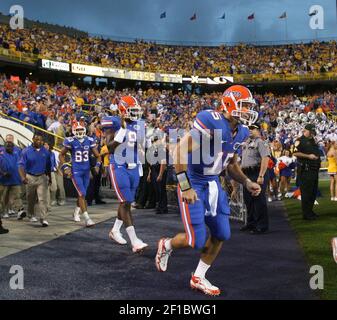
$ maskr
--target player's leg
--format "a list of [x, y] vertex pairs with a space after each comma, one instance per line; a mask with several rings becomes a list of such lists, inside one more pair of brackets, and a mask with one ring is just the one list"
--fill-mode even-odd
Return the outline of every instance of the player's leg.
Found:
[[335, 174], [334, 177], [334, 184], [335, 189], [334, 192], [335, 190], [334, 194], [334, 198], [335, 196], [334, 201], [337, 201], [337, 174]]
[[[77, 202], [81, 212], [85, 220], [85, 223], [87, 227], [91, 227], [95, 224], [91, 219], [88, 214], [87, 209], [87, 205], [85, 197], [86, 197], [86, 193], [90, 180], [90, 172], [82, 171], [84, 172], [80, 172], [73, 174], [72, 179], [74, 185], [78, 193], [78, 200]], [[78, 209], [76, 209], [74, 215], [74, 219], [76, 222], [80, 221]]]
[[206, 240], [206, 227], [204, 219], [205, 209], [203, 198], [204, 195], [202, 191], [202, 187], [192, 185], [197, 194], [199, 200], [192, 204], [188, 204], [182, 201], [181, 192], [178, 187], [178, 199], [179, 207], [185, 231], [184, 233], [180, 233], [172, 238], [161, 238], [158, 243], [158, 248], [155, 260], [157, 269], [162, 272], [166, 271], [169, 257], [173, 250], [182, 248], [191, 247], [196, 249], [200, 249], [204, 247]]
[[217, 257], [220, 251], [224, 241], [229, 239], [231, 235], [229, 221], [229, 217], [230, 209], [228, 203], [227, 195], [221, 187], [220, 183], [217, 182], [217, 186], [218, 192], [218, 198], [213, 199], [216, 204], [216, 215], [213, 213], [205, 217], [205, 222], [210, 231], [210, 235], [202, 251], [199, 263], [191, 279], [190, 284], [193, 289], [197, 289], [206, 294], [213, 295], [220, 295], [220, 289], [210, 283], [206, 278], [206, 273]]
[[[80, 191], [84, 188], [80, 185], [82, 184], [82, 180], [79, 174], [80, 173], [72, 173], [71, 179], [74, 186], [77, 192], [78, 197], [77, 198], [76, 203], [76, 207], [73, 214], [73, 219], [75, 222], [79, 222], [81, 221], [80, 214], [85, 211], [85, 208], [83, 206], [83, 202], [80, 201], [80, 197], [82, 196], [82, 191]], [[82, 209], [81, 207], [82, 205]]]
[[132, 225], [132, 218], [128, 213], [132, 204], [127, 201], [127, 195], [125, 195], [125, 191], [130, 189], [130, 183], [126, 168], [122, 167], [119, 168], [114, 166], [113, 164], [109, 164], [109, 174], [111, 183], [114, 189], [118, 199], [120, 203], [118, 209], [117, 216], [115, 220], [114, 225], [109, 234], [109, 238], [115, 241], [119, 244], [123, 245], [127, 243], [122, 234], [120, 230], [124, 222], [126, 226]]
[[123, 190], [128, 204], [127, 211], [124, 212], [124, 218], [123, 220], [125, 224], [126, 230], [132, 245], [132, 249], [134, 253], [140, 252], [149, 246], [141, 240], [136, 234], [131, 213], [131, 203], [135, 201], [136, 191], [139, 184], [140, 179], [139, 168], [137, 167], [127, 171], [128, 177], [130, 184], [130, 189]]

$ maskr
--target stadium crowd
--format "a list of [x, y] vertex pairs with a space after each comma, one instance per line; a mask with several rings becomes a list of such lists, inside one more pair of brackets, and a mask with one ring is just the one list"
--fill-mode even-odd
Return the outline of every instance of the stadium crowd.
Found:
[[[143, 90], [126, 89], [122, 91], [110, 89], [80, 89], [74, 85], [70, 86], [60, 83], [37, 83], [28, 79], [21, 81], [10, 80], [4, 75], [0, 75], [0, 116], [10, 119], [24, 121], [27, 128], [38, 133], [38, 127], [56, 135], [52, 142], [44, 132], [46, 149], [52, 150], [53, 158], [52, 162], [53, 183], [50, 189], [48, 204], [48, 210], [55, 205], [62, 205], [66, 202], [62, 174], [57, 168], [58, 152], [64, 137], [70, 136], [73, 120], [77, 120], [87, 127], [88, 135], [95, 138], [99, 146], [99, 150], [104, 158], [100, 174], [91, 182], [88, 203], [91, 204], [95, 200], [96, 204], [103, 203], [99, 194], [99, 186], [110, 184], [106, 168], [108, 164], [108, 153], [100, 126], [101, 117], [115, 112], [118, 99], [123, 95], [130, 94], [138, 99], [144, 111], [143, 116], [151, 133], [157, 131], [166, 132], [170, 129], [177, 128], [188, 129], [192, 127], [194, 117], [200, 110], [218, 107], [222, 93], [216, 92], [200, 95], [179, 91], [149, 89]], [[337, 158], [337, 123], [335, 118], [329, 118], [325, 115], [334, 114], [337, 110], [337, 93], [323, 92], [319, 94], [302, 97], [291, 95], [278, 96], [271, 93], [255, 94], [256, 109], [259, 113], [261, 133], [269, 141], [272, 157], [270, 168], [280, 176], [280, 185], [270, 187], [269, 202], [284, 195], [289, 196], [289, 180], [294, 174], [296, 159], [291, 155], [295, 141], [301, 134], [305, 122], [312, 121], [316, 127], [316, 139], [320, 145], [322, 157], [327, 154], [332, 160]], [[166, 190], [166, 183], [162, 185], [163, 171], [158, 179], [160, 168], [144, 167], [145, 174], [138, 193], [138, 208], [155, 208], [162, 190]], [[3, 198], [4, 207], [3, 218], [14, 212], [20, 217], [23, 211], [22, 202], [14, 196], [19, 194], [15, 189]], [[337, 188], [336, 173], [332, 176], [331, 199], [337, 201]], [[167, 213], [167, 197], [165, 193], [164, 200], [157, 209], [159, 213]], [[172, 170], [165, 174], [165, 180], [175, 181]], [[3, 175], [0, 184], [5, 185]], [[15, 181], [16, 185], [21, 185], [21, 181]], [[156, 192], [144, 192], [151, 189]], [[306, 119], [300, 118], [306, 114]], [[314, 118], [308, 119], [311, 114]]]
[[53, 33], [47, 30], [38, 28], [17, 30], [11, 30], [8, 25], [0, 24], [0, 47], [15, 52], [23, 52], [38, 55], [44, 58], [60, 61], [65, 61], [114, 67], [127, 69], [157, 72], [165, 72], [189, 75], [194, 74], [212, 76], [231, 74], [267, 74], [296, 75], [325, 72], [337, 72], [337, 62], [336, 41], [324, 42], [314, 42], [307, 44], [298, 44], [271, 46], [256, 46], [244, 44], [239, 44], [234, 46], [198, 47], [160, 45], [153, 42], [136, 41], [131, 43], [114, 41], [97, 37], [73, 37], [63, 34]]

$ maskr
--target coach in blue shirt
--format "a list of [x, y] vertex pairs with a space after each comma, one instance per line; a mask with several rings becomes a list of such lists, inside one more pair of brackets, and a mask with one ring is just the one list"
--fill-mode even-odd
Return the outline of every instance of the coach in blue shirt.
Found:
[[[11, 134], [7, 134], [5, 139], [5, 143], [13, 143], [13, 153], [17, 156], [19, 160], [21, 156], [21, 149], [18, 147], [14, 145], [14, 136]], [[5, 148], [4, 146], [0, 146], [0, 154], [5, 152]]]
[[22, 181], [27, 187], [28, 214], [31, 219], [31, 222], [37, 222], [34, 209], [36, 196], [37, 196], [40, 207], [40, 222], [43, 227], [47, 227], [48, 223], [46, 219], [48, 213], [47, 210], [47, 198], [48, 186], [51, 182], [51, 163], [49, 151], [43, 147], [43, 140], [41, 134], [35, 133], [33, 137], [33, 144], [23, 149], [19, 163], [19, 170]]
[[14, 151], [14, 143], [10, 141], [7, 141], [3, 152], [1, 156], [2, 160], [2, 168], [5, 172], [5, 176], [1, 179], [1, 183], [4, 187], [3, 202], [3, 208], [5, 212], [9, 210], [9, 204], [12, 204], [13, 208], [18, 214], [18, 218], [20, 220], [26, 216], [26, 214], [23, 209], [23, 206], [21, 198], [21, 185], [22, 183], [18, 168], [18, 164], [20, 153]]

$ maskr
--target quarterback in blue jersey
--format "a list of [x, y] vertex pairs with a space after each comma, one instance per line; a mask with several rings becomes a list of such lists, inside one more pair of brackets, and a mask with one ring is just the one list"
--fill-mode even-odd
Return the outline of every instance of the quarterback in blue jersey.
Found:
[[110, 155], [110, 159], [109, 172], [111, 181], [119, 201], [118, 214], [113, 227], [109, 234], [109, 238], [122, 245], [128, 244], [120, 230], [123, 224], [124, 224], [132, 246], [132, 251], [135, 253], [142, 252], [148, 245], [138, 238], [135, 231], [131, 214], [131, 203], [134, 202], [136, 192], [142, 172], [142, 168], [139, 162], [139, 153], [142, 152], [145, 139], [144, 132], [145, 134], [144, 122], [140, 119], [142, 112], [137, 100], [131, 96], [122, 96], [117, 107], [121, 116], [111, 116], [102, 119], [102, 129], [105, 135]]
[[[86, 194], [90, 181], [90, 152], [92, 152], [97, 159], [96, 167], [95, 167], [97, 174], [101, 163], [101, 157], [96, 147], [96, 143], [93, 138], [86, 136], [86, 128], [77, 122], [73, 125], [73, 137], [66, 138], [64, 141], [64, 146], [61, 151], [59, 157], [60, 163], [59, 165], [66, 175], [71, 178], [74, 186], [78, 194], [77, 206], [73, 216], [75, 222], [80, 222], [80, 212], [82, 213], [87, 227], [91, 227], [95, 224], [90, 218], [87, 211]], [[66, 153], [71, 152], [71, 167], [65, 160]]]
[[[180, 233], [172, 238], [163, 238], [159, 240], [157, 254], [155, 260], [157, 270], [163, 272], [167, 270], [168, 259], [172, 251], [179, 248], [190, 247], [201, 250], [201, 259], [190, 281], [191, 288], [199, 290], [208, 295], [220, 295], [220, 289], [213, 285], [206, 279], [205, 274], [216, 258], [224, 241], [230, 239], [230, 232], [229, 217], [230, 211], [227, 194], [222, 188], [219, 181], [219, 174], [226, 169], [229, 175], [236, 181], [243, 184], [252, 194], [257, 195], [261, 192], [261, 187], [247, 178], [242, 172], [237, 162], [237, 153], [241, 145], [249, 137], [249, 129], [244, 125], [249, 125], [257, 120], [257, 113], [251, 109], [255, 102], [249, 90], [243, 86], [235, 85], [226, 90], [221, 102], [221, 106], [217, 111], [211, 110], [206, 110], [199, 113], [194, 122], [194, 128], [179, 141], [174, 153], [174, 158], [178, 181], [178, 196], [180, 211], [186, 233]], [[207, 226], [209, 230], [209, 237], [207, 238]]]

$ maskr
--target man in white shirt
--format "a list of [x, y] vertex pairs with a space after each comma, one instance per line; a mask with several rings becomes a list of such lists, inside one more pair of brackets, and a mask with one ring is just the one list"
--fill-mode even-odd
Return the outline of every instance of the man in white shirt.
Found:
[[62, 127], [64, 124], [64, 120], [63, 116], [59, 116], [58, 119], [58, 121], [52, 123], [47, 130], [55, 134], [57, 134], [58, 131], [61, 125]]

